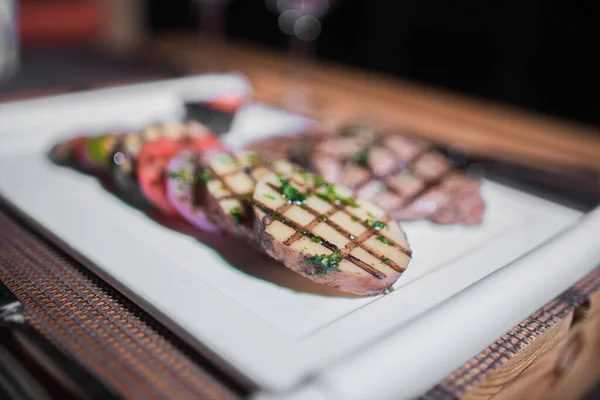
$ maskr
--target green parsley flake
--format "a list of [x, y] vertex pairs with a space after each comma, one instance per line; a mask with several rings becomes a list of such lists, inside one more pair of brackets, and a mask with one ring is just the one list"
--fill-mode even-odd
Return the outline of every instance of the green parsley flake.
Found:
[[391, 262], [390, 258], [383, 256], [382, 255], [381, 260], [382, 262], [386, 263], [386, 264]]
[[394, 289], [392, 285], [388, 286], [384, 291], [384, 294], [388, 294], [394, 291]]
[[314, 179], [315, 186], [320, 187], [328, 185], [327, 181], [323, 178], [318, 176]]
[[182, 171], [174, 172], [170, 172], [169, 175], [170, 178], [179, 179], [184, 182], [186, 182], [190, 183], [194, 181], [193, 177], [185, 171], [181, 170]]
[[353, 222], [357, 222], [360, 221], [360, 218], [357, 217], [353, 215], [350, 217]]
[[328, 183], [324, 183], [326, 184], [320, 186], [325, 186], [326, 189], [326, 193], [318, 193], [316, 196], [327, 202], [332, 203], [339, 204], [343, 204], [349, 206], [353, 208], [358, 208], [359, 206], [355, 200], [351, 198], [345, 198], [336, 193], [335, 189], [335, 185]]
[[282, 190], [282, 196], [290, 202], [298, 205], [303, 204], [306, 200], [306, 195], [302, 193], [290, 183], [289, 179], [281, 175], [279, 178], [282, 184], [281, 188]]
[[241, 210], [239, 206], [236, 206], [231, 209], [229, 213], [232, 218], [237, 222], [239, 223], [241, 221], [242, 217], [242, 215]]
[[367, 168], [369, 165], [369, 156], [368, 151], [366, 148], [365, 150], [358, 154], [358, 155], [355, 161], [357, 165]]
[[212, 173], [208, 170], [203, 170], [199, 175], [200, 179], [205, 182], [207, 182], [213, 179]]
[[386, 246], [390, 246], [393, 244], [386, 238], [381, 236], [377, 236], [379, 237], [376, 237], [376, 240], [386, 245]]
[[372, 219], [368, 219], [364, 221], [364, 225], [368, 228], [373, 228], [376, 230], [389, 230], [389, 225], [386, 224], [381, 221], [375, 219], [373, 214], [369, 212], [366, 214]]
[[317, 236], [313, 236], [312, 238], [311, 236], [311, 241], [316, 243], [321, 244], [323, 243], [323, 239], [321, 237]]
[[341, 251], [339, 248], [337, 251], [331, 254], [327, 255], [316, 255], [308, 257], [305, 261], [304, 266], [310, 266], [314, 267], [313, 274], [314, 275], [322, 277], [326, 275], [329, 271], [335, 271], [340, 272], [339, 265], [342, 259]]
[[310, 177], [306, 172], [300, 169], [296, 169], [296, 173], [302, 178], [305, 183], [306, 183], [309, 181]]
[[263, 196], [268, 199], [273, 200], [275, 200], [275, 197], [273, 195], [269, 194], [264, 194]]

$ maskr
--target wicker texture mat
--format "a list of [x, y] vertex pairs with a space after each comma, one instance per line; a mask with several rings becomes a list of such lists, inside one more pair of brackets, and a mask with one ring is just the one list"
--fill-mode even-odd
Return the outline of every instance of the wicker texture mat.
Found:
[[0, 210], [0, 278], [24, 304], [27, 320], [63, 351], [77, 360], [125, 398], [148, 399], [183, 398], [206, 399], [231, 399], [240, 397], [240, 393], [235, 393], [177, 347], [161, 327], [112, 289], [92, 275], [77, 263], [4, 212]]

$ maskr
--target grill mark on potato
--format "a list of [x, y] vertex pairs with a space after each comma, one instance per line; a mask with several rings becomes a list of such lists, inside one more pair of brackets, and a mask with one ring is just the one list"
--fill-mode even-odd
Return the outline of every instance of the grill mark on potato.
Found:
[[[353, 241], [351, 241], [345, 246], [349, 253], [356, 246], [360, 246], [361, 248], [380, 260], [384, 257], [382, 253], [372, 248], [365, 243], [368, 240], [372, 237], [377, 235], [373, 231], [369, 229], [359, 236]], [[388, 259], [388, 261], [383, 263], [394, 269], [397, 272], [401, 273], [406, 269], [402, 266], [401, 266], [391, 259]], [[397, 244], [395, 245], [400, 249], [406, 254], [410, 256], [410, 250], [407, 251], [401, 246]], [[395, 242], [390, 240], [389, 242], [395, 244]]]
[[[313, 215], [318, 222], [325, 222], [344, 236], [349, 238], [352, 242], [357, 242], [357, 238], [352, 239], [354, 236], [338, 224], [329, 219], [338, 211], [346, 214], [351, 218], [354, 216], [346, 210], [345, 206], [341, 205], [342, 204], [328, 203], [332, 206], [332, 210], [324, 214], [318, 212], [307, 206], [304, 209]], [[393, 240], [389, 240], [389, 242], [392, 246], [397, 248], [405, 254], [411, 257], [412, 251], [406, 248]], [[383, 255], [381, 253], [373, 249], [369, 245], [362, 248], [380, 260]], [[366, 225], [367, 231], [360, 236], [370, 233], [363, 241], [368, 240], [371, 236], [375, 236], [379, 231]], [[314, 186], [305, 193], [307, 197], [315, 194]], [[275, 186], [270, 183], [267, 183], [268, 186], [281, 193], [280, 188]], [[390, 220], [388, 217], [384, 217], [381, 221], [385, 224], [389, 224]], [[286, 204], [288, 207], [282, 213], [293, 206], [293, 204]], [[265, 224], [267, 226], [273, 221], [269, 219], [269, 224]], [[327, 220], [323, 220], [322, 216], [325, 216]], [[390, 262], [393, 263], [397, 266], [399, 266], [392, 261]], [[357, 200], [354, 197], [353, 200]]]
[[[295, 205], [292, 203], [287, 203], [274, 210], [255, 200], [254, 201], [266, 214], [263, 220], [264, 227], [268, 226], [276, 219], [280, 220], [297, 231], [284, 241], [284, 245], [289, 246], [298, 240], [303, 236], [307, 236], [313, 238], [317, 237], [323, 241], [323, 245], [333, 251], [341, 250], [341, 256], [377, 278], [382, 279], [386, 277], [383, 272], [352, 255], [350, 253], [354, 248], [359, 246], [374, 257], [397, 272], [401, 273], [406, 269], [363, 242], [378, 235], [378, 231], [374, 227], [366, 226], [367, 230], [356, 238], [355, 236], [329, 218], [338, 212], [343, 212], [351, 218], [354, 216], [346, 210], [345, 205], [330, 202], [331, 209], [324, 214], [320, 213], [308, 206], [302, 208], [315, 217], [307, 224], [301, 227], [297, 224], [284, 217], [283, 213]], [[319, 236], [315, 235], [312, 230], [323, 221], [350, 241], [341, 249]], [[388, 243], [410, 257], [412, 252], [393, 240], [388, 239]], [[307, 197], [316, 194], [314, 186], [312, 186], [304, 193]], [[281, 188], [267, 182], [267, 186], [282, 194]], [[387, 225], [391, 220], [385, 216], [383, 223]], [[276, 213], [277, 219], [272, 215]], [[357, 201], [353, 197], [352, 200]], [[382, 260], [386, 257], [386, 261]]]
[[[285, 218], [283, 214], [271, 209], [266, 205], [258, 201], [254, 200], [254, 205], [261, 209], [266, 215], [263, 219], [263, 223], [267, 226], [276, 219], [287, 225], [297, 231], [292, 237], [299, 233], [310, 238], [317, 238], [317, 235], [315, 235], [310, 231], [306, 231], [306, 233], [303, 233], [304, 228], [298, 224]], [[335, 252], [338, 250], [338, 247], [325, 239], [321, 238], [323, 246]], [[287, 204], [284, 206], [293, 206]]]
[[[341, 259], [346, 259], [372, 275], [378, 279], [382, 279], [386, 277], [384, 273], [373, 267], [356, 257], [350, 254], [351, 249], [349, 249], [347, 244], [343, 249], [338, 248], [337, 246], [323, 238], [314, 234], [310, 231], [288, 219], [284, 219], [283, 215], [265, 205], [260, 202], [255, 200], [254, 202], [256, 206], [260, 208], [266, 215], [263, 220], [263, 223], [267, 226], [275, 219], [276, 219], [296, 230], [296, 233], [295, 233], [283, 242], [287, 246], [298, 240], [303, 236], [307, 236], [310, 238], [318, 238], [322, 241], [319, 243], [333, 252], [340, 250]], [[309, 225], [316, 222], [315, 226], [322, 221], [315, 219]], [[287, 243], [290, 239], [294, 238], [289, 244]], [[267, 225], [267, 218], [269, 223]]]
[[346, 259], [372, 275], [378, 279], [383, 279], [387, 276], [385, 274], [374, 267], [368, 264], [367, 263], [351, 254], [350, 255], [349, 253], [344, 256]]

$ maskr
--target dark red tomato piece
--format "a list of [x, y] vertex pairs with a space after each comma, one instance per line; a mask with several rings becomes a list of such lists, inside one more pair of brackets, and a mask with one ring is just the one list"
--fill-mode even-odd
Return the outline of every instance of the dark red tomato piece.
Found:
[[188, 139], [179, 140], [163, 137], [151, 142], [146, 143], [140, 151], [137, 166], [137, 173], [139, 185], [142, 192], [146, 199], [154, 206], [166, 215], [178, 215], [178, 212], [169, 200], [166, 191], [166, 187], [167, 177], [165, 176], [169, 160], [181, 151], [185, 149], [200, 151], [215, 151], [224, 149], [223, 145], [217, 138], [209, 134], [196, 139]]

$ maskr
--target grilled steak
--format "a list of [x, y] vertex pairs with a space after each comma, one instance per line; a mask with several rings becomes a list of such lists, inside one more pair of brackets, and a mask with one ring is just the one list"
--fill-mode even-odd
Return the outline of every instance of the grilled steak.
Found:
[[435, 223], [472, 225], [481, 223], [484, 208], [484, 204], [480, 194], [480, 181], [457, 170], [447, 158], [430, 148], [426, 142], [361, 126], [345, 126], [333, 135], [323, 135], [319, 140], [313, 141], [310, 151], [311, 157], [311, 165], [315, 172], [329, 180], [344, 185], [357, 192], [358, 197], [370, 200], [388, 212], [391, 217], [401, 220], [429, 219]]
[[384, 210], [368, 201], [355, 198], [351, 190], [342, 186], [330, 184], [324, 180], [311, 175], [294, 173], [287, 175], [268, 175], [258, 182], [252, 198], [256, 217], [256, 231], [262, 246], [272, 257], [284, 263], [287, 267], [316, 282], [332, 286], [338, 290], [361, 295], [381, 294], [396, 281], [409, 264], [411, 252], [404, 233], [396, 222], [390, 219]]
[[210, 217], [217, 225], [230, 234], [244, 238], [252, 243], [257, 244], [254, 228], [254, 216], [250, 201], [255, 188], [255, 184], [260, 178], [273, 172], [287, 174], [295, 169], [294, 165], [286, 161], [271, 159], [253, 152], [243, 151], [235, 154], [223, 153], [215, 157], [209, 164], [205, 175], [206, 185], [206, 196], [205, 203]]

